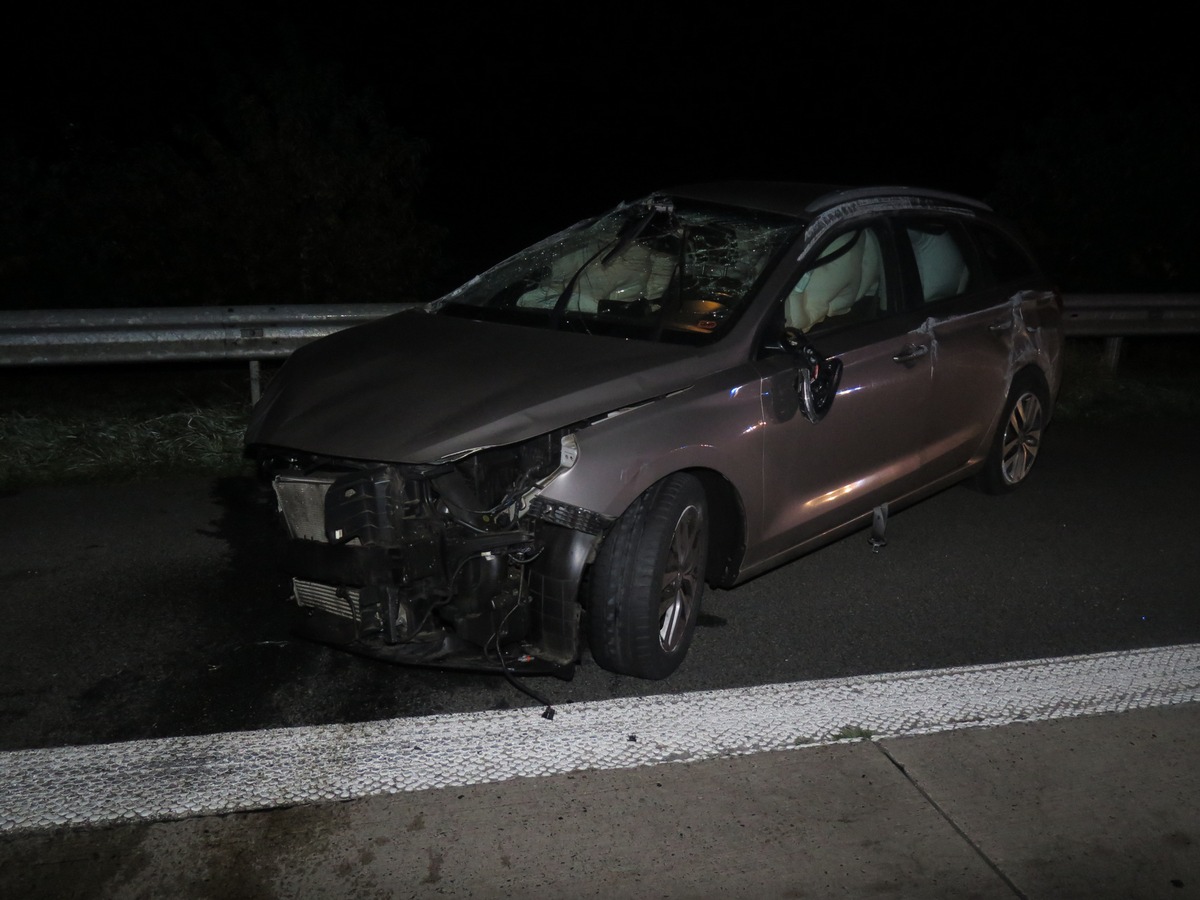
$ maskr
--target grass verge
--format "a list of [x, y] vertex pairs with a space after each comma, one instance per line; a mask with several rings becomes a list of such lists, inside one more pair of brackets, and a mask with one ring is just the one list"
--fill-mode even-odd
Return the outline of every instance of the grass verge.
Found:
[[1200, 338], [1181, 337], [1158, 339], [1147, 338], [1128, 341], [1116, 371], [1110, 368], [1104, 358], [1104, 341], [1078, 339], [1067, 342], [1063, 383], [1056, 411], [1056, 419], [1066, 421], [1091, 421], [1115, 424], [1142, 419], [1200, 419]]
[[250, 408], [248, 369], [210, 366], [142, 367], [5, 371], [0, 378], [3, 399], [0, 408], [0, 489], [14, 489], [30, 485], [87, 481], [119, 481], [188, 474], [215, 476], [248, 472], [251, 468], [242, 455], [242, 440]]

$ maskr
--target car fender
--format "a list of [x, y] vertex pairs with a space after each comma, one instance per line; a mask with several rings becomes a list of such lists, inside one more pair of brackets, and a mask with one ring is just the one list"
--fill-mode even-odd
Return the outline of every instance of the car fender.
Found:
[[764, 426], [761, 379], [749, 365], [705, 379], [688, 389], [626, 411], [618, 411], [576, 432], [578, 455], [574, 465], [549, 483], [542, 495], [547, 500], [573, 506], [616, 519], [651, 485], [674, 472], [699, 469], [710, 470], [729, 484], [747, 520], [742, 532], [762, 513], [762, 430]]

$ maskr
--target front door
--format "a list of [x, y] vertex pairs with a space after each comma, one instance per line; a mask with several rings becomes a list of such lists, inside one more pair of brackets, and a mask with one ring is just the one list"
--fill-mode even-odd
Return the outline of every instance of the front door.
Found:
[[932, 338], [922, 327], [925, 317], [920, 311], [903, 312], [884, 229], [860, 225], [831, 236], [815, 265], [802, 275], [784, 301], [785, 321], [798, 329], [821, 354], [842, 360], [843, 372], [836, 399], [826, 416], [815, 424], [803, 416], [796, 398], [796, 361], [782, 352], [759, 360], [764, 406], [763, 515], [758, 553], [746, 561], [749, 566], [786, 556], [796, 547], [852, 519], [869, 516], [873, 507], [900, 497], [918, 484], [932, 389]]

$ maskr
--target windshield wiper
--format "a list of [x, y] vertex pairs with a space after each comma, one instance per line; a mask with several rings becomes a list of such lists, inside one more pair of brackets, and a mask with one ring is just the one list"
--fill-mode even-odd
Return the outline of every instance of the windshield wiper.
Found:
[[550, 327], [556, 330], [560, 328], [565, 312], [579, 279], [587, 268], [605, 251], [606, 247], [602, 247], [591, 256], [574, 272], [557, 299], [549, 317]]
[[662, 214], [673, 215], [674, 210], [673, 205], [669, 200], [652, 198], [647, 201], [647, 210], [644, 216], [637, 222], [635, 226], [626, 230], [603, 260], [601, 265], [608, 265], [612, 259], [624, 251], [630, 244], [641, 236], [652, 221]]
[[[679, 244], [676, 262], [672, 277], [674, 288], [674, 298], [673, 311], [682, 311], [683, 285], [685, 276], [686, 254], [686, 248], [688, 237], [688, 228], [685, 224], [679, 236]], [[667, 299], [664, 295], [653, 336], [654, 343], [660, 341], [668, 316], [668, 306]]]
[[652, 221], [664, 215], [673, 216], [674, 206], [670, 200], [662, 198], [650, 198], [646, 203], [646, 213], [635, 223], [630, 222], [613, 244], [608, 247], [602, 247], [590, 257], [574, 272], [556, 301], [549, 318], [551, 328], [556, 329], [560, 328], [568, 306], [577, 284], [584, 271], [599, 257], [604, 254], [601, 265], [606, 266], [643, 234]]

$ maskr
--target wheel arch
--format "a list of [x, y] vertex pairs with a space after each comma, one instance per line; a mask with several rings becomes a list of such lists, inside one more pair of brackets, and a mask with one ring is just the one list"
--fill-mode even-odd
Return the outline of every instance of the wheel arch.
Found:
[[724, 475], [713, 468], [694, 466], [667, 471], [644, 487], [634, 498], [640, 497], [656, 485], [677, 474], [688, 474], [698, 480], [704, 492], [708, 518], [709, 540], [705, 580], [716, 587], [729, 587], [736, 584], [745, 554], [748, 537], [747, 513], [739, 489]]
[[1040, 442], [1040, 433], [1050, 421], [1053, 405], [1053, 399], [1048, 379], [1039, 366], [1031, 363], [1018, 369], [1010, 380], [1004, 403], [984, 445], [979, 464], [975, 467], [974, 475], [967, 483], [975, 488], [989, 494], [1001, 494], [1010, 492], [1023, 483], [1028, 470], [1027, 466], [1017, 482], [1007, 483], [1000, 473], [1004, 458], [1003, 435], [1017, 396], [1029, 390], [1037, 394], [1042, 407], [1038, 438], [1032, 443], [1033, 451], [1027, 464], [1031, 467], [1037, 454], [1037, 446]]
[[1054, 399], [1051, 393], [1049, 381], [1045, 373], [1036, 361], [1031, 360], [1015, 368], [1009, 380], [997, 413], [974, 458], [974, 468], [978, 469], [984, 462], [998, 430], [1004, 427], [1004, 410], [1014, 389], [1025, 380], [1032, 380], [1039, 386], [1048, 400], [1047, 419], [1052, 412]]
[[[1040, 365], [1035, 361], [1030, 361], [1016, 369], [1009, 382], [1008, 389], [1005, 395], [1005, 406], [1016, 387], [1026, 381], [1032, 382], [1040, 389], [1045, 400], [1045, 410], [1047, 423], [1052, 418], [1055, 402], [1055, 397], [1051, 389], [1050, 381]], [[994, 427], [998, 429], [1003, 427], [1002, 414], [998, 419]], [[989, 442], [994, 435], [994, 431], [989, 437]]]
[[1051, 390], [1050, 382], [1041, 366], [1034, 362], [1029, 362], [1015, 371], [1009, 385], [1009, 393], [1022, 379], [1032, 379], [1041, 387], [1049, 405], [1048, 414], [1052, 412], [1055, 398]]
[[717, 471], [705, 468], [693, 468], [682, 470], [697, 478], [703, 487], [708, 510], [709, 550], [706, 579], [711, 584], [721, 587], [731, 587], [736, 581], [746, 549], [747, 532], [746, 515], [741, 496], [733, 484]]

